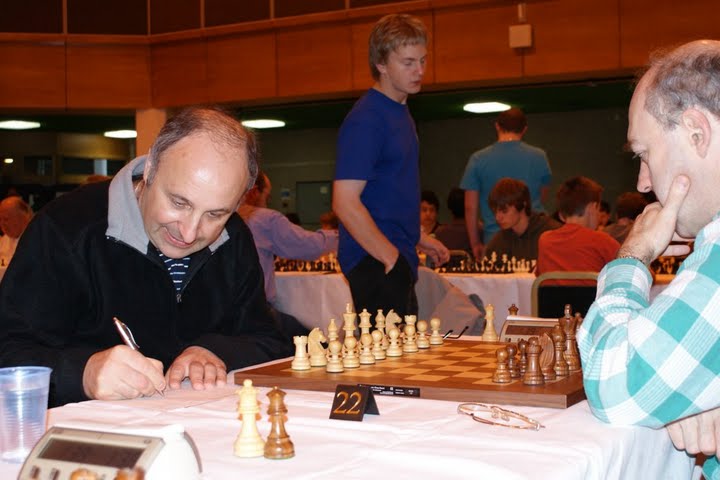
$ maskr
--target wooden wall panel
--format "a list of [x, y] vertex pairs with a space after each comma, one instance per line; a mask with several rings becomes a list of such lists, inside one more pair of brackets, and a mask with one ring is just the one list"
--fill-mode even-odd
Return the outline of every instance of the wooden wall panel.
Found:
[[[533, 25], [534, 47], [525, 54], [525, 64], [524, 75], [535, 76], [618, 69], [620, 64], [619, 53], [619, 28], [618, 5], [616, 1], [600, 0], [557, 0], [550, 2], [527, 3], [527, 21]], [[507, 43], [507, 32], [504, 39]]]
[[16, 107], [29, 108], [64, 108], [66, 101], [65, 60], [65, 45], [38, 45], [18, 43], [0, 43], [0, 106], [10, 108]]
[[434, 50], [435, 80], [438, 83], [460, 82], [520, 77], [522, 73], [521, 56], [510, 48], [508, 42], [508, 27], [516, 21], [516, 6], [484, 6], [473, 8], [447, 10], [436, 12], [434, 26], [435, 45]]
[[351, 31], [345, 23], [325, 26], [281, 31], [277, 33], [278, 83], [278, 96], [288, 96], [348, 91], [352, 89], [351, 54]]
[[68, 33], [93, 34], [114, 34], [147, 35], [147, 0], [67, 0], [67, 21]]
[[187, 105], [207, 102], [206, 43], [205, 39], [194, 39], [196, 40], [161, 44], [151, 45], [151, 76], [153, 107], [161, 107]]
[[[48, 33], [62, 33], [63, 29], [62, 6], [62, 0], [24, 0], [22, 1], [0, 1], [0, 32], [25, 32]], [[42, 15], [37, 13], [42, 11]]]
[[156, 34], [201, 28], [201, 15], [200, 0], [146, 0], [150, 2], [150, 34]]
[[209, 101], [218, 102], [259, 98], [270, 98], [275, 96], [277, 92], [277, 75], [275, 51], [276, 47], [275, 34], [271, 33], [259, 33], [259, 34], [209, 39], [207, 47], [208, 95]]
[[67, 108], [147, 108], [151, 105], [149, 51], [147, 45], [67, 45]]
[[345, 5], [345, 0], [304, 0], [300, 1], [296, 0], [274, 0], [275, 8], [275, 17], [277, 18], [307, 14], [331, 11], [344, 9]]
[[270, 2], [267, 0], [244, 0], [240, 2], [236, 0], [205, 0], [205, 25], [206, 27], [261, 20], [270, 19]]
[[621, 30], [621, 63], [623, 67], [634, 68], [647, 64], [650, 52], [659, 48], [672, 46], [693, 40], [705, 38], [720, 39], [720, 23], [717, 12], [719, 6], [717, 0], [687, 0], [680, 2], [673, 0], [620, 0]]

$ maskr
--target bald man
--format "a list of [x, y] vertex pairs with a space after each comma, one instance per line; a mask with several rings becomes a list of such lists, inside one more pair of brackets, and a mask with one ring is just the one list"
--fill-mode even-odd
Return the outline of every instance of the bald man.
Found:
[[[604, 421], [621, 424], [637, 424], [657, 428], [666, 426], [676, 447], [694, 454], [701, 451], [709, 456], [703, 468], [706, 479], [720, 479], [717, 454], [720, 441], [720, 299], [720, 107], [720, 41], [695, 41], [654, 59], [636, 87], [629, 109], [628, 142], [640, 161], [637, 189], [642, 193], [653, 191], [659, 201], [648, 206], [637, 219], [616, 257], [599, 274], [597, 298], [584, 320], [577, 336], [583, 363], [585, 391], [593, 413]], [[694, 252], [689, 255], [668, 287], [650, 303], [649, 296], [652, 278], [648, 265], [660, 255], [677, 255], [689, 253], [689, 246], [670, 243], [681, 238], [695, 238]]]
[[4, 199], [0, 202], [0, 225], [3, 235], [0, 239], [0, 266], [7, 266], [15, 253], [18, 241], [33, 216], [33, 212], [30, 206], [19, 196], [11, 196]]

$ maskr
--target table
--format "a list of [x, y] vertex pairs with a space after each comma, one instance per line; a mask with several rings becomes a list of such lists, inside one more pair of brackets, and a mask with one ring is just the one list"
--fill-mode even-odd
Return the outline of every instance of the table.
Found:
[[[123, 401], [90, 401], [49, 410], [49, 424], [98, 424], [108, 427], [180, 423], [196, 442], [202, 459], [204, 480], [236, 478], [271, 479], [352, 479], [385, 478], [415, 480], [429, 478], [476, 479], [480, 478], [512, 480], [543, 478], [558, 480], [595, 480], [641, 478], [690, 479], [694, 461], [673, 448], [665, 431], [636, 427], [609, 426], [593, 418], [585, 401], [564, 410], [527, 407], [507, 407], [542, 422], [547, 427], [539, 431], [519, 430], [483, 425], [456, 413], [457, 402], [376, 396], [380, 415], [366, 415], [362, 422], [330, 420], [329, 415], [333, 393], [287, 390], [288, 421], [285, 426], [295, 446], [296, 457], [287, 460], [241, 459], [232, 455], [233, 443], [241, 428], [237, 412], [236, 387], [229, 386], [206, 391], [194, 391], [186, 386], [179, 391], [168, 391], [165, 398], [155, 397]], [[260, 434], [265, 438], [269, 432], [267, 388], [258, 387], [262, 418], [258, 423]], [[0, 464], [0, 478], [16, 478], [20, 465]]]
[[[520, 308], [519, 315], [530, 315], [530, 292], [534, 274], [439, 274], [422, 266], [418, 271], [416, 290], [419, 306], [419, 319], [427, 319], [436, 316], [442, 319], [444, 332], [452, 328], [456, 333], [467, 325], [472, 333], [481, 334], [477, 309], [466, 296], [475, 293], [486, 304], [491, 303], [496, 307], [495, 326], [497, 333], [501, 330], [509, 306], [514, 303]], [[330, 318], [335, 318], [339, 325], [347, 303], [353, 304], [349, 287], [343, 274], [315, 272], [276, 272], [277, 299], [275, 305], [278, 309], [294, 316], [308, 328], [318, 327], [325, 329]]]

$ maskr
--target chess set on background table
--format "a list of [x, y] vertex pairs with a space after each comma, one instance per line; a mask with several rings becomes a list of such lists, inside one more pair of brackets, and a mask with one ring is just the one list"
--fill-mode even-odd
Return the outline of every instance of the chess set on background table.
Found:
[[498, 258], [497, 253], [493, 252], [490, 257], [484, 256], [481, 260], [477, 261], [468, 255], [460, 258], [454, 256], [445, 264], [434, 268], [438, 273], [495, 274], [530, 273], [534, 271], [536, 264], [536, 260], [519, 259], [513, 256], [510, 259], [505, 253]]
[[[368, 384], [377, 395], [397, 395], [462, 402], [476, 402], [566, 408], [585, 399], [582, 374], [574, 336], [580, 316], [571, 316], [566, 306], [566, 314], [552, 330], [552, 334], [520, 341], [516, 344], [493, 341], [478, 341], [443, 338], [439, 333], [440, 323], [437, 318], [430, 321], [431, 334], [427, 335], [428, 321], [415, 321], [414, 316], [406, 316], [402, 334], [397, 326], [401, 319], [391, 310], [385, 318], [380, 310], [375, 323], [376, 329], [371, 333], [370, 313], [363, 311], [360, 315], [360, 341], [354, 336], [356, 315], [349, 307], [343, 315], [345, 339], [340, 343], [334, 319], [329, 324], [327, 337], [316, 327], [308, 337], [295, 337], [296, 354], [294, 358], [244, 370], [235, 374], [235, 384], [242, 384], [245, 379], [251, 379], [254, 385], [298, 390], [335, 391], [338, 384]], [[484, 337], [497, 339], [497, 334]], [[327, 340], [328, 348], [321, 346]], [[490, 316], [493, 309], [488, 304]]]

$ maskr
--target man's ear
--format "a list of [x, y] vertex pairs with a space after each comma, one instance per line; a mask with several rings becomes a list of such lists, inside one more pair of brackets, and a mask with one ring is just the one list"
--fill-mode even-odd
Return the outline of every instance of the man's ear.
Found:
[[681, 123], [684, 130], [684, 134], [692, 147], [701, 158], [706, 158], [711, 142], [711, 135], [712, 131], [710, 123], [705, 113], [698, 109], [694, 108], [690, 108], [681, 113]]

